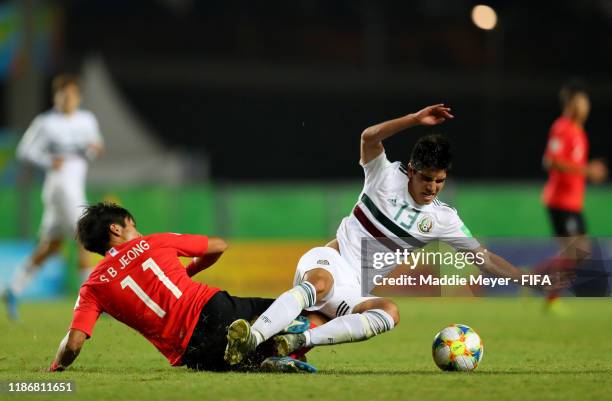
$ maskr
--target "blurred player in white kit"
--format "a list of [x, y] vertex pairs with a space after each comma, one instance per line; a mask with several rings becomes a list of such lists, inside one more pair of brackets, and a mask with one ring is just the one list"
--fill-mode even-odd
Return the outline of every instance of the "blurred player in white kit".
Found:
[[[17, 155], [19, 159], [37, 166], [46, 171], [42, 194], [44, 210], [39, 235], [39, 241], [33, 253], [17, 270], [12, 281], [4, 291], [3, 297], [6, 302], [10, 319], [18, 319], [17, 302], [20, 295], [47, 259], [60, 250], [65, 237], [74, 238], [77, 221], [86, 205], [85, 186], [88, 164], [103, 150], [103, 142], [95, 116], [89, 111], [79, 109], [81, 101], [79, 84], [76, 76], [66, 74], [57, 76], [52, 83], [54, 108], [39, 115], [35, 118], [23, 136], [17, 148]], [[79, 263], [82, 275], [89, 274], [88, 253], [79, 246]]]

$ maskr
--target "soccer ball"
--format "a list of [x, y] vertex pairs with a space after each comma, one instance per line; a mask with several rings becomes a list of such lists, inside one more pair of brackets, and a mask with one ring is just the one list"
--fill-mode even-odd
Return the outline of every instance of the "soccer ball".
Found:
[[478, 334], [468, 326], [460, 324], [454, 324], [443, 328], [434, 338], [432, 349], [433, 360], [440, 369], [448, 371], [470, 371], [475, 369], [479, 364], [482, 359], [484, 351], [483, 344]]

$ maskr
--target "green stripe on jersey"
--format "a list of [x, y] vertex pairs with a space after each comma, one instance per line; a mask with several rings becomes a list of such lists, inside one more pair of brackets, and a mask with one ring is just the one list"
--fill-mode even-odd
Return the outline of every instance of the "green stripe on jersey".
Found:
[[473, 236], [471, 232], [468, 227], [465, 224], [461, 227], [461, 231], [468, 237], [473, 237]]

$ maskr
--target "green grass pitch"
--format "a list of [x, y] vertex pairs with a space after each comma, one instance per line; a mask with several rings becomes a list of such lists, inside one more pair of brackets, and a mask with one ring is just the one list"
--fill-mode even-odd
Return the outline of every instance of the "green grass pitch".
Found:
[[[74, 380], [76, 393], [69, 395], [18, 395], [0, 394], [0, 400], [52, 399], [105, 400], [278, 400], [289, 399], [312, 400], [470, 400], [612, 400], [612, 303], [605, 299], [564, 299], [564, 303], [571, 314], [563, 318], [546, 316], [542, 312], [542, 300], [529, 298], [468, 299], [460, 298], [398, 299], [403, 319], [395, 330], [363, 343], [318, 348], [309, 354], [310, 361], [321, 370], [315, 375], [292, 375], [249, 373], [216, 373], [192, 372], [182, 368], [172, 368], [156, 350], [138, 334], [107, 317], [99, 321], [92, 338], [86, 344], [80, 356], [68, 371], [58, 374], [44, 373], [70, 321], [72, 302], [23, 304], [21, 323], [13, 324], [0, 313], [0, 381], [23, 380]], [[431, 358], [431, 341], [438, 330], [449, 323], [462, 323], [472, 326], [482, 337], [485, 347], [484, 359], [478, 369], [471, 373], [452, 373], [438, 371]]]

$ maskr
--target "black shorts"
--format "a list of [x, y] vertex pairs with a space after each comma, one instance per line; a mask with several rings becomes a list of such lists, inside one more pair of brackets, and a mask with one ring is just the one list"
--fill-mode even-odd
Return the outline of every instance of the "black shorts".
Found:
[[549, 215], [552, 223], [555, 236], [560, 237], [564, 237], [582, 235], [586, 235], [586, 229], [584, 219], [582, 213], [578, 212], [573, 212], [552, 208], [548, 208]]
[[[183, 364], [192, 369], [203, 370], [221, 371], [230, 370], [230, 366], [226, 364], [223, 358], [227, 342], [226, 336], [228, 326], [237, 319], [244, 319], [251, 321], [261, 314], [270, 306], [274, 299], [258, 298], [243, 298], [231, 296], [226, 291], [220, 291], [214, 295], [202, 309], [198, 323], [195, 328], [182, 359]], [[254, 364], [260, 362], [252, 359], [250, 362]], [[257, 360], [259, 355], [254, 355]]]

